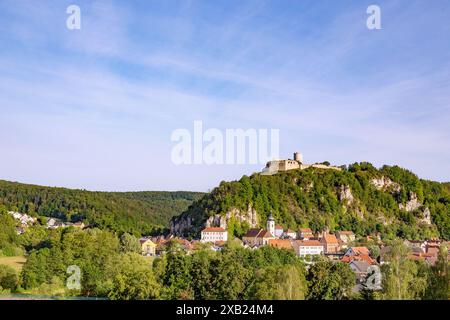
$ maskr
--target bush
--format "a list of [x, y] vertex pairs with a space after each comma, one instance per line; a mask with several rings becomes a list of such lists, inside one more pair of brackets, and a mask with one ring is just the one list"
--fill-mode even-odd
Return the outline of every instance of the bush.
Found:
[[24, 254], [24, 250], [21, 248], [11, 244], [5, 244], [0, 251], [0, 256], [12, 257], [15, 256], [20, 256]]
[[4, 289], [14, 291], [17, 287], [19, 282], [17, 272], [12, 268], [8, 266], [4, 265], [0, 265], [0, 290]]

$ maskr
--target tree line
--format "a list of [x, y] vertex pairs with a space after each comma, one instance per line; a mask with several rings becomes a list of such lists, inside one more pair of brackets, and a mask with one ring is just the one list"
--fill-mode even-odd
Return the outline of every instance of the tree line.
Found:
[[0, 205], [4, 205], [10, 210], [16, 211], [34, 216], [41, 216], [58, 218], [70, 222], [84, 221], [100, 228], [106, 228], [121, 233], [129, 232], [137, 235], [158, 232], [167, 228], [172, 217], [181, 213], [195, 200], [201, 197], [203, 193], [189, 192], [93, 192], [89, 191], [37, 186], [5, 181], [0, 180]]

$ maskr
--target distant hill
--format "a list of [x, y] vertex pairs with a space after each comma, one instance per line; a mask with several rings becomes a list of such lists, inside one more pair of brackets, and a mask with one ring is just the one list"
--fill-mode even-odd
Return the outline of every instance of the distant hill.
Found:
[[171, 227], [172, 232], [195, 237], [204, 226], [223, 226], [236, 235], [242, 235], [249, 227], [264, 226], [269, 213], [272, 211], [277, 223], [297, 231], [299, 227], [311, 227], [314, 231], [331, 230], [351, 230], [360, 235], [366, 235], [378, 233], [385, 238], [399, 237], [413, 239], [436, 237], [450, 239], [450, 184], [423, 180], [411, 172], [396, 166], [387, 166], [377, 169], [369, 163], [356, 163], [341, 171], [312, 168], [282, 172], [271, 176], [258, 174], [242, 177], [239, 181], [223, 182], [209, 194], [194, 202], [181, 216], [172, 218]]
[[0, 205], [4, 205], [10, 210], [15, 210], [37, 216], [55, 217], [68, 221], [78, 221], [82, 220], [101, 228], [107, 228], [120, 233], [125, 232], [140, 234], [146, 234], [167, 228], [172, 217], [186, 210], [191, 203], [201, 197], [203, 193], [181, 191], [177, 192], [97, 192], [38, 186], [0, 180]]

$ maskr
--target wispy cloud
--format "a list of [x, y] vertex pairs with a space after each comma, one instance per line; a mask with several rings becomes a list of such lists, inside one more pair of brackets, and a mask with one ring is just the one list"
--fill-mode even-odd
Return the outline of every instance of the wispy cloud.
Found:
[[82, 30], [68, 31], [65, 24], [67, 2], [13, 1], [0, 4], [0, 112], [0, 135], [9, 138], [0, 140], [1, 152], [10, 156], [0, 160], [2, 178], [48, 184], [111, 190], [140, 189], [186, 189], [207, 190], [221, 180], [236, 178], [259, 168], [255, 166], [222, 166], [220, 171], [213, 167], [179, 168], [170, 163], [171, 131], [180, 127], [190, 128], [194, 120], [203, 120], [207, 127], [230, 128], [281, 128], [281, 152], [287, 156], [294, 150], [303, 150], [308, 161], [330, 160], [338, 164], [367, 160], [379, 165], [384, 163], [399, 164], [414, 170], [422, 177], [450, 181], [450, 128], [450, 90], [449, 61], [450, 43], [435, 39], [450, 35], [448, 25], [441, 22], [450, 12], [441, 0], [428, 5], [422, 2], [382, 1], [383, 30], [371, 32], [365, 28], [366, 8], [369, 2], [354, 4], [312, 1], [292, 4], [268, 1], [251, 1], [240, 7], [224, 2], [211, 3], [185, 2], [138, 2], [129, 5], [122, 2], [82, 1]]

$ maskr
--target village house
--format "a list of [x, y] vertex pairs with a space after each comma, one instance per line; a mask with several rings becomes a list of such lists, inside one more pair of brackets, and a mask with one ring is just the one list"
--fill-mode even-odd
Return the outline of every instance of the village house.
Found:
[[424, 261], [426, 263], [431, 266], [435, 264], [437, 262], [438, 256], [437, 254], [420, 252], [413, 252], [409, 254], [408, 258], [412, 260], [420, 261]]
[[13, 216], [14, 219], [20, 222], [21, 226], [26, 228], [27, 227], [34, 224], [37, 220], [37, 219], [26, 214], [24, 214], [17, 212], [9, 211], [8, 213]]
[[313, 233], [311, 229], [309, 228], [301, 228], [299, 231], [299, 238], [302, 240], [308, 240], [313, 238]]
[[85, 228], [85, 224], [82, 222], [80, 221], [75, 223], [74, 222], [73, 227], [80, 229], [84, 229]]
[[279, 238], [283, 235], [284, 231], [283, 227], [279, 225], [276, 225], [275, 227], [274, 236], [277, 238]]
[[141, 238], [139, 240], [141, 247], [141, 251], [142, 255], [149, 256], [154, 256], [156, 253], [156, 245], [151, 239], [147, 238]]
[[409, 258], [415, 260], [420, 260], [425, 261], [428, 265], [433, 265], [437, 262], [440, 249], [440, 243], [441, 242], [432, 240], [433, 241], [425, 241], [422, 245], [421, 244], [420, 249], [413, 250], [415, 249], [413, 248]]
[[226, 242], [227, 240], [228, 233], [225, 229], [218, 227], [210, 227], [203, 229], [201, 232], [201, 242], [213, 242], [211, 243], [218, 242]]
[[318, 255], [323, 254], [324, 250], [324, 247], [322, 243], [321, 243], [317, 240], [298, 240], [294, 241], [294, 249], [297, 255], [301, 257], [304, 257], [308, 255]]
[[[437, 261], [440, 248], [436, 241], [415, 241], [407, 240], [403, 242], [410, 250], [408, 257], [409, 259], [418, 261], [422, 261], [430, 265], [434, 265]], [[385, 264], [387, 256], [391, 250], [391, 246], [385, 246], [381, 248], [379, 260], [380, 264]]]
[[345, 247], [347, 247], [351, 242], [355, 241], [355, 234], [351, 231], [337, 231], [335, 234], [337, 239], [342, 242], [342, 246]]
[[292, 230], [288, 229], [284, 234], [284, 235], [286, 238], [295, 239], [293, 240], [297, 239], [297, 232], [296, 232]]
[[166, 241], [164, 245], [164, 246], [175, 245], [180, 249], [185, 251], [185, 252], [189, 253], [192, 251], [193, 247], [192, 243], [188, 240], [180, 237], [172, 237]]
[[427, 251], [426, 250], [426, 241], [416, 240], [404, 240], [404, 245], [411, 249], [418, 249], [423, 252]]
[[339, 244], [337, 239], [335, 235], [331, 234], [324, 234], [320, 241], [324, 246], [324, 250], [326, 254], [335, 254], [339, 252], [340, 250]]
[[288, 239], [270, 239], [268, 243], [270, 247], [271, 246], [280, 249], [294, 250], [293, 243], [292, 245], [292, 240]]
[[436, 255], [436, 257], [439, 253], [440, 249], [440, 244], [431, 242], [427, 242], [425, 248], [425, 252], [429, 254]]
[[350, 247], [345, 253], [341, 260], [343, 262], [350, 263], [353, 261], [365, 261], [371, 265], [376, 264], [375, 260], [370, 257], [370, 252], [368, 248], [366, 247]]
[[152, 240], [156, 246], [156, 255], [162, 255], [167, 252], [169, 247], [173, 250], [182, 250], [189, 253], [193, 250], [193, 244], [188, 240], [183, 238], [177, 237], [171, 234], [170, 235], [164, 236], [153, 237]]
[[365, 282], [368, 273], [369, 267], [372, 265], [367, 262], [368, 261], [361, 260], [363, 261], [354, 260], [349, 263], [349, 266], [355, 274], [358, 283], [362, 283]]
[[65, 223], [60, 219], [55, 218], [51, 218], [47, 221], [46, 228], [49, 229], [54, 229], [66, 227]]
[[166, 241], [167, 241], [165, 236], [164, 235], [160, 235], [151, 238], [152, 242], [156, 244], [156, 255], [159, 255], [163, 253], [164, 249], [164, 245]]

